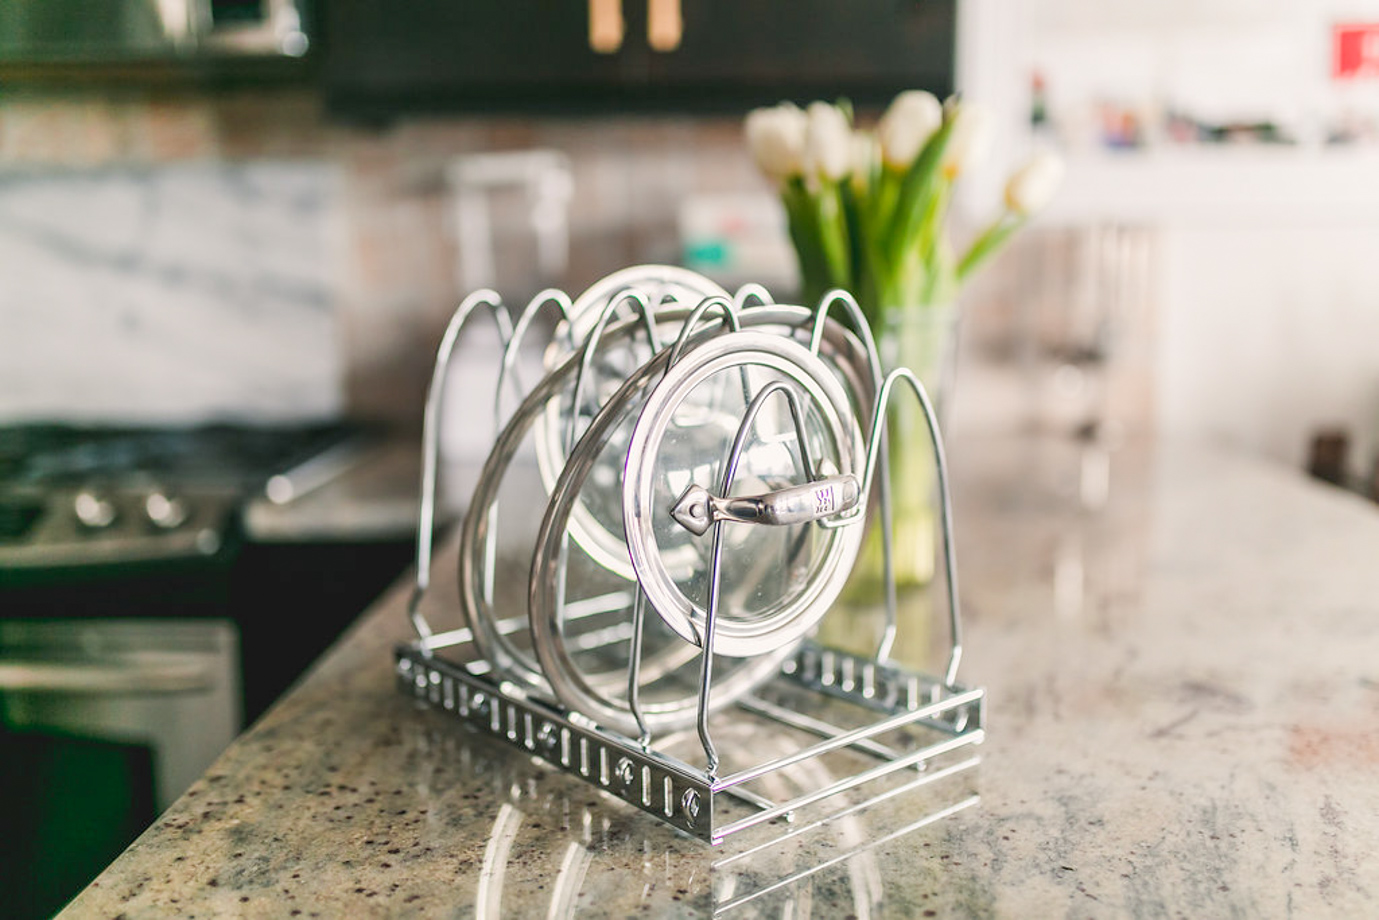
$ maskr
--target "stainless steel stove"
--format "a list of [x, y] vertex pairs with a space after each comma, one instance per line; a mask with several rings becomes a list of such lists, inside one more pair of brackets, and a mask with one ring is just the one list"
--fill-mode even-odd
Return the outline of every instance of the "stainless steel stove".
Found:
[[347, 450], [358, 436], [355, 430], [339, 425], [276, 428], [223, 426], [174, 429], [94, 428], [35, 425], [0, 429], [0, 583], [88, 567], [132, 566], [218, 557], [226, 547], [240, 504], [261, 490], [280, 500], [301, 491], [298, 472], [308, 476], [324, 457]]
[[30, 425], [0, 429], [0, 777], [0, 813], [14, 817], [0, 846], [0, 889], [12, 896], [8, 916], [47, 916], [99, 871], [202, 772], [250, 718], [266, 707], [355, 611], [319, 592], [320, 608], [287, 627], [281, 610], [300, 601], [282, 590], [278, 578], [299, 577], [314, 590], [339, 557], [332, 557], [308, 575], [289, 549], [265, 549], [243, 540], [239, 510], [258, 494], [285, 502], [329, 476], [356, 448], [359, 430], [339, 425], [267, 428], [221, 426], [175, 429], [95, 428]]

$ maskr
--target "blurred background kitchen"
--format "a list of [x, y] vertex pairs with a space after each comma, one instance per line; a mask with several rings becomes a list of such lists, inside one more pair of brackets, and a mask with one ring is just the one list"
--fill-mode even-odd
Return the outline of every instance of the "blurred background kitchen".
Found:
[[[1374, 0], [851, 0], [592, 0], [390, 4], [375, 0], [12, 0], [0, 6], [0, 697], [7, 846], [0, 890], [31, 890], [34, 915], [62, 903], [186, 787], [409, 562], [421, 403], [438, 338], [461, 295], [491, 285], [517, 304], [549, 284], [574, 292], [614, 269], [643, 262], [686, 264], [726, 284], [757, 280], [786, 300], [798, 282], [778, 203], [743, 146], [740, 119], [752, 105], [849, 96], [865, 121], [900, 89], [959, 90], [995, 113], [996, 145], [968, 182], [958, 215], [989, 212], [1010, 169], [1040, 146], [1063, 152], [1068, 178], [1052, 208], [966, 292], [949, 426], [960, 458], [964, 437], [1021, 430], [1077, 440], [1084, 459], [1054, 485], [1092, 511], [1114, 480], [1115, 451], [1150, 437], [1209, 439], [1373, 492], [1379, 418], [1379, 3]], [[488, 378], [494, 351], [470, 343], [453, 387]], [[451, 461], [481, 458], [488, 431], [445, 445]]]

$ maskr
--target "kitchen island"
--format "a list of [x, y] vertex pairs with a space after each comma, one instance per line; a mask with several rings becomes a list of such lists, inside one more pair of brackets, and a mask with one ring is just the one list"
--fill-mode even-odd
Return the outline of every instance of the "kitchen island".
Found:
[[[952, 448], [966, 636], [962, 681], [988, 689], [987, 737], [973, 782], [981, 803], [887, 840], [865, 812], [841, 831], [789, 844], [792, 867], [824, 867], [778, 888], [748, 859], [714, 867], [724, 855], [437, 713], [420, 710], [394, 687], [391, 646], [409, 637], [404, 583], [383, 598], [141, 838], [69, 906], [63, 917], [676, 916], [1138, 916], [1375, 916], [1379, 911], [1379, 511], [1354, 496], [1306, 481], [1297, 473], [1219, 450], [1159, 444], [1124, 447], [1109, 456], [1109, 491], [1086, 487], [1107, 459], [1069, 441], [972, 438]], [[455, 604], [453, 545], [444, 549], [436, 604]], [[902, 799], [883, 809], [889, 821], [913, 806]]]

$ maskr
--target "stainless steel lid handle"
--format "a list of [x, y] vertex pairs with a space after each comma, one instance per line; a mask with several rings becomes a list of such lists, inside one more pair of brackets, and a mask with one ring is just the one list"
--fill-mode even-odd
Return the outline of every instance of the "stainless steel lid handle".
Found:
[[861, 494], [860, 484], [855, 476], [844, 474], [753, 496], [716, 497], [699, 484], [691, 484], [682, 494], [670, 511], [671, 516], [686, 529], [697, 536], [705, 534], [712, 524], [719, 521], [784, 526], [807, 523], [834, 517], [852, 510], [858, 506]]

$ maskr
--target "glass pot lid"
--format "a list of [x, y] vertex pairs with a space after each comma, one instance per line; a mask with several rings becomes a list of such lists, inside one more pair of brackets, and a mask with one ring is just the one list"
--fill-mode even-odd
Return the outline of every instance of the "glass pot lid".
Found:
[[[710, 297], [729, 301], [727, 290], [691, 270], [665, 265], [641, 265], [615, 272], [592, 285], [573, 302], [569, 317], [570, 336], [558, 329], [544, 360], [549, 373], [571, 355], [564, 342], [585, 343], [610, 317], [636, 316], [641, 302], [655, 318], [642, 324], [613, 348], [597, 348], [577, 406], [572, 387], [547, 403], [544, 417], [536, 423], [533, 434], [539, 471], [548, 494], [553, 490], [575, 438], [617, 389], [665, 343], [674, 341], [689, 310]], [[569, 521], [571, 537], [602, 566], [630, 580], [633, 576], [621, 532], [621, 507], [614, 470], [603, 470], [598, 474], [607, 488], [588, 490]]]
[[[741, 446], [729, 493], [737, 499], [747, 490], [780, 494], [823, 475], [832, 485], [845, 478], [857, 482], [863, 462], [863, 432], [835, 370], [801, 344], [774, 331], [722, 332], [687, 351], [672, 367], [664, 351], [632, 376], [604, 407], [571, 454], [552, 494], [538, 539], [531, 576], [529, 609], [533, 646], [550, 687], [563, 704], [621, 732], [674, 730], [694, 722], [699, 694], [691, 690], [641, 706], [642, 724], [633, 717], [626, 693], [613, 694], [579, 666], [562, 612], [570, 517], [587, 491], [614, 434], [632, 426], [622, 486], [627, 553], [649, 606], [674, 633], [645, 663], [693, 665], [672, 652], [701, 649], [712, 563], [712, 532], [691, 533], [672, 514], [686, 484], [699, 477], [711, 482], [725, 473], [745, 415], [760, 393], [767, 392]], [[794, 644], [823, 614], [839, 593], [863, 537], [859, 513], [851, 526], [827, 526], [811, 515], [796, 523], [760, 527], [734, 520], [719, 525], [729, 549], [716, 583], [725, 589], [715, 627], [715, 656], [725, 659], [717, 671], [710, 708], [725, 706], [777, 671]], [[666, 566], [666, 555], [683, 555], [687, 548], [697, 563], [684, 571]], [[855, 488], [850, 499], [858, 512], [863, 499]]]
[[[648, 398], [632, 433], [623, 485], [624, 526], [631, 561], [653, 610], [682, 638], [702, 647], [709, 601], [714, 538], [719, 540], [719, 605], [713, 650], [727, 657], [750, 657], [790, 644], [814, 625], [841, 591], [863, 537], [861, 526], [827, 526], [858, 507], [864, 454], [863, 432], [839, 379], [822, 360], [797, 342], [762, 331], [727, 333], [690, 352], [672, 367]], [[688, 572], [674, 570], [663, 562], [669, 554], [683, 554], [689, 546], [699, 561]], [[707, 505], [717, 503], [718, 534]], [[805, 501], [808, 507], [785, 511], [791, 502]]]
[[[568, 523], [571, 538], [603, 567], [629, 580], [636, 579], [623, 532], [623, 497], [618, 487], [631, 430], [629, 425], [612, 432], [603, 460], [591, 473], [599, 488], [584, 488]], [[842, 324], [829, 319], [818, 344], [818, 353], [852, 398], [852, 412], [864, 418], [870, 417], [874, 386], [864, 346]], [[633, 349], [647, 349], [645, 323], [624, 319], [618, 342], [600, 348], [590, 365], [594, 384], [585, 388], [581, 414], [591, 418], [643, 361], [632, 361], [630, 367], [623, 367]], [[533, 431], [540, 474], [549, 494], [566, 461], [568, 428], [573, 410], [572, 387], [568, 387], [545, 404], [544, 415]], [[807, 340], [815, 313], [802, 307], [772, 304], [742, 309], [735, 314], [740, 328], [767, 331], [778, 337]], [[662, 306], [656, 313], [655, 324], [661, 343], [672, 342], [679, 334], [690, 310], [688, 305]], [[676, 545], [667, 540], [660, 548], [663, 564], [678, 575], [692, 571], [699, 561], [689, 542]], [[697, 404], [713, 405], [719, 397], [703, 386], [683, 405], [678, 430], [689, 428], [684, 417]], [[721, 313], [707, 313], [705, 331], [695, 341], [717, 334], [706, 327], [721, 320]], [[712, 386], [720, 391], [727, 383], [727, 376], [720, 375]]]

